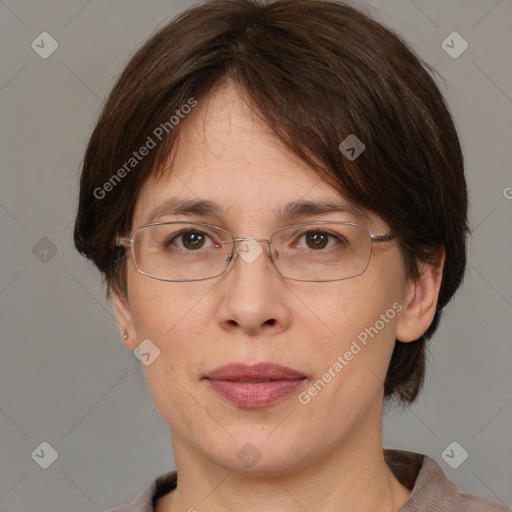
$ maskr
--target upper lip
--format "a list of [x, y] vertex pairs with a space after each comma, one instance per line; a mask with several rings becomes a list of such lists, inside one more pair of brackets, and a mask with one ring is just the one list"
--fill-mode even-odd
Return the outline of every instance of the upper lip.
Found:
[[232, 363], [219, 367], [209, 373], [204, 377], [210, 380], [248, 381], [269, 380], [293, 380], [301, 378], [305, 378], [305, 375], [290, 368], [269, 362], [255, 363], [257, 364]]

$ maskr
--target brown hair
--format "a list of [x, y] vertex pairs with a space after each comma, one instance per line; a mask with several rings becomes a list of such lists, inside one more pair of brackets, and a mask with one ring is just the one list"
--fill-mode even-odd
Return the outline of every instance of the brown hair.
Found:
[[[170, 121], [185, 111], [184, 106], [203, 100], [226, 80], [233, 81], [279, 139], [350, 200], [385, 219], [399, 238], [407, 274], [412, 280], [418, 276], [417, 261], [432, 261], [441, 246], [445, 248], [446, 258], [436, 314], [428, 330], [415, 343], [396, 342], [385, 384], [385, 396], [413, 402], [422, 386], [425, 370], [425, 343], [436, 330], [442, 311], [462, 281], [466, 262], [467, 195], [460, 144], [450, 113], [427, 65], [408, 48], [401, 38], [359, 11], [342, 3], [320, 0], [214, 0], [194, 6], [177, 17], [145, 43], [128, 64], [113, 89], [91, 137], [84, 159], [80, 185], [79, 207], [74, 231], [76, 249], [93, 261], [116, 291], [126, 294], [124, 248], [114, 246], [116, 232], [129, 232], [138, 191], [150, 174], [162, 169], [185, 122]], [[365, 151], [353, 162], [342, 154], [338, 145], [352, 133], [365, 144]], [[156, 144], [140, 159], [133, 154], [151, 141]]]

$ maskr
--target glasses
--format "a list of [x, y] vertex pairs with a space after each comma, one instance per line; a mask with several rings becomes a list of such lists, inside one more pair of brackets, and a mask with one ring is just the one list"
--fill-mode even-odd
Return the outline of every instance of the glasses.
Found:
[[354, 223], [320, 221], [283, 227], [272, 234], [271, 239], [235, 238], [226, 230], [218, 226], [197, 222], [162, 222], [143, 225], [135, 228], [129, 237], [117, 235], [116, 246], [131, 246], [131, 253], [137, 271], [148, 277], [165, 281], [196, 281], [214, 278], [225, 273], [239, 253], [246, 262], [251, 263], [263, 252], [260, 243], [268, 243], [268, 255], [280, 275], [291, 280], [317, 282], [343, 280], [361, 275], [368, 267], [372, 251], [372, 242], [385, 243], [395, 238], [395, 234], [374, 235], [365, 227]]

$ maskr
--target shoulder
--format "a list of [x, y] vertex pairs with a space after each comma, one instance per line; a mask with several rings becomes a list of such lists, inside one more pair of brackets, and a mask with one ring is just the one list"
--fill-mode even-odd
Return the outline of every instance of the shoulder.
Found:
[[134, 500], [129, 504], [112, 509], [106, 512], [154, 512], [156, 500], [175, 489], [177, 484], [177, 475], [176, 471], [172, 471], [157, 478], [144, 488]]
[[448, 479], [437, 462], [428, 456], [411, 452], [396, 450], [384, 450], [385, 460], [390, 469], [398, 480], [412, 491], [408, 500], [399, 512], [510, 512], [509, 508], [497, 502], [492, 501], [485, 498], [459, 491], [453, 482]]
[[460, 494], [461, 502], [461, 511], [468, 512], [510, 512], [511, 509], [497, 502], [489, 500], [480, 496], [476, 496], [471, 494], [462, 493]]

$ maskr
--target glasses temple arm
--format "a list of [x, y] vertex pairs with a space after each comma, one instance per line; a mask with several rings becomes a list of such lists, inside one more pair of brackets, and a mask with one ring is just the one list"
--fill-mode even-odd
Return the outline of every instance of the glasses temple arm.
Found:
[[396, 237], [395, 233], [390, 232], [383, 235], [372, 235], [370, 239], [374, 242], [386, 242], [390, 241]]
[[117, 237], [116, 235], [116, 246], [129, 246], [132, 244], [132, 240], [128, 237], [123, 237], [118, 235]]

